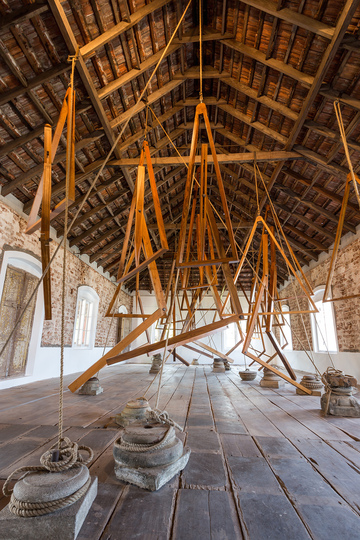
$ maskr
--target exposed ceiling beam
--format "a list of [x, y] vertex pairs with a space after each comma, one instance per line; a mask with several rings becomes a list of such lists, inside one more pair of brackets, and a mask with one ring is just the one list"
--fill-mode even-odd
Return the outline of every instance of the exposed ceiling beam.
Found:
[[270, 0], [241, 0], [241, 2], [275, 17], [281, 20], [309, 31], [324, 38], [331, 40], [335, 31], [335, 27], [329, 26], [320, 21], [297, 12], [292, 9], [279, 7], [279, 2], [274, 2]]
[[137, 10], [129, 16], [129, 21], [121, 21], [105, 32], [101, 34], [96, 38], [85, 45], [80, 50], [81, 55], [85, 58], [94, 53], [98, 48], [102, 47], [120, 35], [131, 29], [134, 25], [138, 24], [141, 20], [170, 2], [171, 0], [154, 0], [143, 7]]
[[[255, 154], [253, 152], [245, 153], [218, 154], [217, 159], [219, 163], [252, 163], [256, 157], [257, 162], [271, 162], [275, 161], [300, 159], [302, 157], [296, 152], [290, 152], [278, 151], [268, 152], [260, 151]], [[177, 166], [184, 162], [187, 164], [189, 163], [189, 156], [185, 156], [181, 158], [176, 155], [171, 157], [154, 157], [152, 160], [154, 166], [166, 166], [170, 165]], [[139, 158], [124, 158], [120, 160], [113, 160], [111, 165], [115, 166], [128, 167], [132, 168], [137, 166], [139, 163]], [[195, 164], [200, 164], [201, 160], [201, 156], [195, 156]], [[213, 159], [210, 154], [207, 159], [209, 164], [213, 163]]]

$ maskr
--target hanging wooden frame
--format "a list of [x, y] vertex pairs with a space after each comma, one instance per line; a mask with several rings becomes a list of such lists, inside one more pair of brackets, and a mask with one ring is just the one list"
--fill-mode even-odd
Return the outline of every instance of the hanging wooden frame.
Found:
[[[331, 298], [331, 285], [335, 269], [343, 228], [348, 201], [350, 193], [350, 189], [351, 183], [352, 178], [351, 173], [348, 173], [346, 182], [345, 187], [339, 219], [331, 258], [330, 265], [324, 292], [323, 298], [323, 302], [332, 302], [356, 298], [360, 297], [360, 293], [341, 297]], [[360, 184], [360, 180], [358, 175], [354, 174], [356, 182]]]
[[[63, 130], [66, 122], [68, 128], [66, 154], [66, 168], [69, 173], [69, 184], [64, 199], [58, 203], [50, 213], [50, 222], [60, 214], [65, 208], [67, 199], [69, 204], [75, 202], [75, 91], [70, 86], [65, 95], [57, 124], [51, 144], [51, 164], [55, 157]], [[39, 183], [27, 223], [26, 234], [31, 234], [36, 231], [41, 227], [41, 219], [37, 219], [43, 198], [44, 186], [44, 172]]]

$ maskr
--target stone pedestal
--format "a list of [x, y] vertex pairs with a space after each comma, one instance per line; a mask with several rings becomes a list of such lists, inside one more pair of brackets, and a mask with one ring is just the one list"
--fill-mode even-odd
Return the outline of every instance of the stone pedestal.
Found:
[[225, 368], [224, 363], [222, 358], [214, 358], [213, 365], [213, 372], [218, 373], [223, 373], [225, 372]]
[[347, 417], [351, 417], [360, 418], [360, 401], [351, 394], [357, 390], [352, 387], [339, 387], [333, 388], [332, 386], [331, 390], [326, 390], [321, 397], [321, 408], [324, 413], [336, 416]]
[[231, 367], [229, 361], [225, 359], [223, 359], [223, 363], [224, 365], [225, 371], [230, 371], [231, 369]]
[[[31, 539], [42, 540], [56, 539], [69, 540], [75, 540], [97, 494], [97, 478], [93, 477], [86, 493], [76, 502], [64, 508], [45, 515], [33, 517], [20, 517], [12, 514], [7, 505], [0, 513], [0, 538], [7, 540], [27, 540]], [[87, 468], [83, 466], [87, 473], [79, 469], [72, 469], [73, 473], [68, 474], [62, 473], [38, 473], [30, 474], [16, 484], [14, 490], [14, 495], [21, 500], [25, 499], [29, 502], [41, 502], [58, 499], [72, 493], [84, 484], [84, 477], [86, 482], [89, 475]], [[61, 474], [64, 482], [55, 479]]]
[[360, 417], [360, 401], [352, 395], [356, 392], [357, 379], [353, 377], [333, 368], [328, 368], [322, 377], [326, 382], [328, 386], [325, 387], [326, 391], [321, 397], [321, 408], [324, 413], [337, 416], [350, 417]]
[[125, 427], [131, 423], [136, 422], [142, 421], [146, 421], [147, 418], [146, 413], [151, 410], [151, 408], [148, 402], [145, 398], [137, 398], [136, 400], [132, 400], [128, 402], [123, 411], [115, 416], [115, 422], [122, 427]]
[[102, 393], [103, 389], [100, 384], [99, 380], [97, 377], [93, 377], [86, 381], [79, 391], [79, 394], [84, 395], [97, 395]]
[[280, 377], [276, 374], [267, 368], [264, 368], [264, 371], [263, 376], [260, 382], [260, 386], [262, 387], [273, 388], [283, 388], [285, 385], [285, 381]]
[[191, 365], [195, 365], [195, 366], [199, 365], [199, 363], [198, 359], [194, 358], [191, 364]]
[[[118, 479], [152, 491], [157, 490], [166, 483], [185, 467], [189, 459], [190, 449], [184, 448], [182, 443], [176, 436], [174, 428], [162, 424], [155, 423], [151, 424], [133, 424], [125, 428], [121, 437], [115, 441], [113, 452], [115, 463], [115, 473]], [[136, 452], [132, 445], [136, 445]], [[143, 445], [144, 451], [140, 450]]]
[[255, 379], [257, 375], [257, 371], [246, 369], [247, 370], [239, 371], [239, 374], [242, 380], [245, 381], [250, 381], [255, 380]]
[[[312, 391], [312, 395], [317, 396], [321, 396], [323, 388], [323, 385], [320, 379], [320, 378], [315, 375], [304, 375], [300, 383], [302, 385], [306, 388]], [[301, 395], [309, 395], [304, 392], [300, 389], [296, 387], [296, 394]]]
[[162, 358], [161, 354], [155, 354], [152, 358], [152, 365], [149, 371], [150, 374], [156, 374], [160, 371], [162, 362]]

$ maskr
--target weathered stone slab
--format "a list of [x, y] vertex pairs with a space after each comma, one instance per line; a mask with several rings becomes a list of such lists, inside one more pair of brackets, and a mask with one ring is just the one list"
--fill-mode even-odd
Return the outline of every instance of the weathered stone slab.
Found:
[[14, 515], [5, 507], [0, 513], [0, 536], [2, 540], [28, 540], [32, 539], [41, 540], [57, 539], [66, 540], [75, 540], [97, 494], [97, 478], [93, 477], [87, 493], [79, 500], [73, 504], [65, 508], [43, 516], [25, 518]]

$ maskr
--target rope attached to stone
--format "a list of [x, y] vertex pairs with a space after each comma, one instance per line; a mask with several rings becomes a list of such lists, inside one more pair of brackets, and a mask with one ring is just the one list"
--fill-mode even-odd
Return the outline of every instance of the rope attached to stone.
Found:
[[118, 447], [121, 449], [132, 452], [149, 452], [161, 449], [166, 445], [172, 433], [171, 427], [170, 425], [164, 436], [159, 442], [155, 443], [131, 443], [126, 441], [119, 436], [118, 443]]
[[331, 387], [328, 381], [327, 377], [330, 373], [330, 375], [340, 376], [344, 376], [346, 374], [342, 371], [330, 366], [331, 367], [328, 367], [326, 371], [322, 374], [321, 379], [325, 387], [325, 392], [327, 395], [326, 405], [325, 408], [324, 415], [327, 416], [329, 409], [331, 396], [332, 394], [337, 395], [343, 395], [339, 392], [337, 392], [335, 388]]
[[[11, 496], [9, 504], [9, 510], [14, 514], [23, 517], [33, 517], [47, 514], [64, 507], [71, 505], [83, 496], [89, 488], [91, 480], [90, 478], [78, 491], [64, 498], [53, 501], [34, 503], [19, 501], [8, 486], [15, 476], [20, 475], [18, 481], [32, 473], [39, 472], [55, 473], [89, 464], [95, 455], [90, 447], [83, 445], [79, 445], [75, 442], [71, 442], [69, 438], [65, 437], [61, 440], [60, 449], [57, 448], [58, 442], [54, 445], [40, 457], [41, 466], [27, 466], [21, 467], [12, 472], [5, 482], [2, 491], [5, 497]], [[55, 450], [59, 452], [58, 461], [52, 461]], [[81, 450], [88, 453], [86, 460], [80, 453]]]
[[183, 430], [180, 425], [175, 422], [175, 421], [171, 419], [167, 411], [161, 411], [158, 409], [153, 409], [147, 413], [148, 418], [156, 422], [166, 424], [174, 427], [181, 431], [183, 431]]

